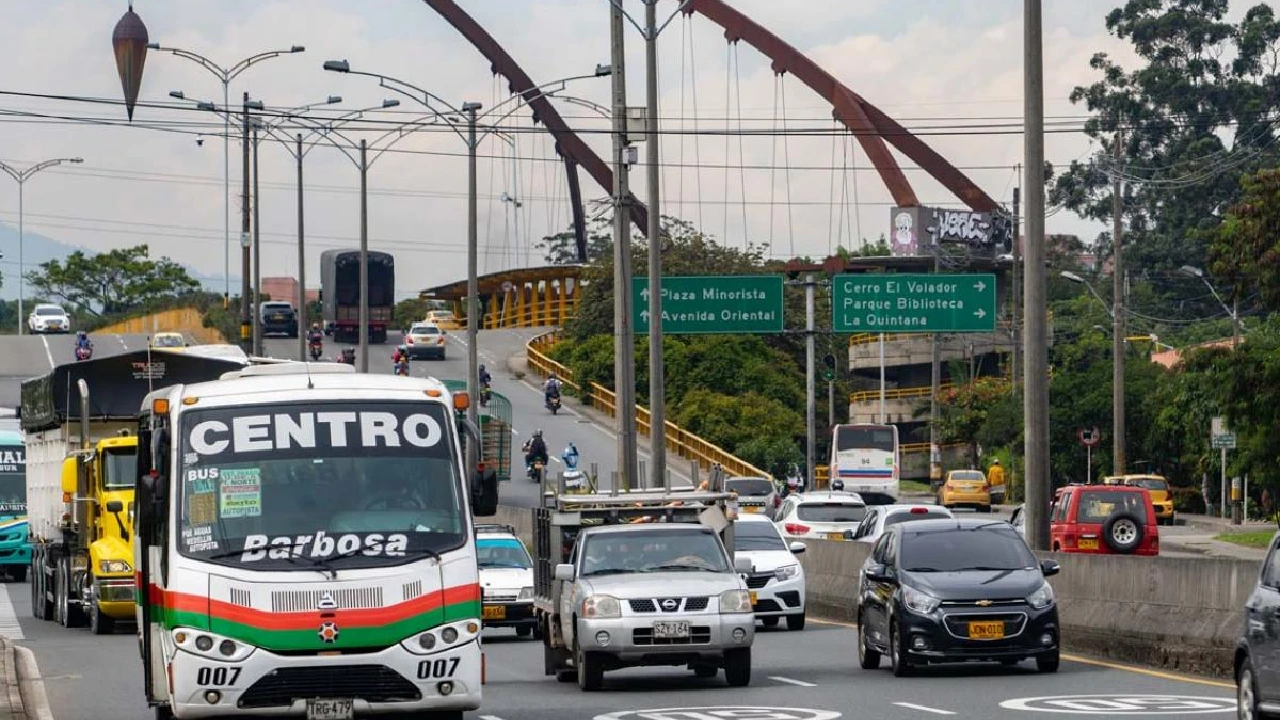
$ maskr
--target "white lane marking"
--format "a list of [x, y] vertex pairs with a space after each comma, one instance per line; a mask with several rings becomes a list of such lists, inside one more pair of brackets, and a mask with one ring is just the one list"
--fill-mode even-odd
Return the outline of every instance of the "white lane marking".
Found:
[[0, 635], [11, 640], [24, 640], [25, 638], [9, 595], [7, 585], [0, 585]]
[[804, 687], [816, 687], [816, 684], [779, 676], [770, 676], [769, 679], [783, 683]]
[[47, 336], [41, 335], [41, 340], [44, 346], [44, 349], [51, 369], [56, 367], [51, 351], [48, 341]]
[[15, 644], [14, 648], [17, 660], [21, 669], [18, 673], [21, 685], [25, 686], [22, 691], [22, 695], [28, 716], [36, 720], [54, 720], [35, 656], [32, 650]]
[[493, 715], [481, 715], [479, 720], [504, 720], [501, 717]]
[[938, 709], [916, 704], [904, 702], [894, 702], [893, 704], [909, 709], [941, 715], [954, 715], [957, 714], [951, 711]]
[[123, 336], [119, 334], [113, 335], [121, 344], [122, 348], [126, 351], [129, 349], [127, 344], [125, 341]]

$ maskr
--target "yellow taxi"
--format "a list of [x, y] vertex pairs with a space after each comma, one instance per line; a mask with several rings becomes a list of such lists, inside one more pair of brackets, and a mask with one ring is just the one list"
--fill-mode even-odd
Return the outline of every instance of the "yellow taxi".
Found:
[[1171, 489], [1166, 479], [1162, 476], [1151, 474], [1132, 474], [1120, 476], [1107, 476], [1103, 478], [1103, 484], [1112, 485], [1123, 485], [1143, 488], [1147, 490], [1151, 498], [1158, 524], [1173, 525], [1175, 514]]
[[991, 512], [991, 489], [984, 474], [979, 470], [953, 470], [948, 472], [938, 494], [937, 504], [950, 509], [958, 507], [970, 507], [983, 512]]
[[187, 345], [186, 337], [181, 333], [177, 332], [158, 332], [153, 335], [150, 340], [150, 349], [167, 349], [172, 350], [185, 348]]
[[428, 312], [421, 324], [432, 325], [446, 330], [451, 329], [455, 330], [462, 329], [459, 321], [452, 311], [446, 310], [433, 310]]

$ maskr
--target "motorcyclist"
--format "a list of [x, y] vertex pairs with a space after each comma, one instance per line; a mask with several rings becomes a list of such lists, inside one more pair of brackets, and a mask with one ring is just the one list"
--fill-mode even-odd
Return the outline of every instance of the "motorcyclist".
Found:
[[492, 376], [487, 370], [484, 364], [480, 364], [478, 370], [478, 377], [480, 385], [491, 385]]
[[552, 398], [560, 398], [561, 384], [555, 373], [551, 373], [544, 385], [544, 402], [549, 403]]
[[392, 359], [395, 372], [399, 373], [402, 366], [407, 369], [409, 358], [407, 345], [400, 345], [393, 354]]
[[307, 334], [307, 340], [309, 344], [317, 345], [322, 343], [323, 339], [323, 334], [318, 323], [313, 323]]
[[534, 433], [530, 440], [526, 443], [524, 449], [526, 453], [526, 466], [531, 468], [534, 462], [540, 460], [545, 466], [549, 460], [548, 452], [546, 444], [543, 438], [542, 430], [538, 429]]
[[83, 329], [77, 332], [76, 349], [81, 349], [92, 350], [93, 346], [86, 333]]

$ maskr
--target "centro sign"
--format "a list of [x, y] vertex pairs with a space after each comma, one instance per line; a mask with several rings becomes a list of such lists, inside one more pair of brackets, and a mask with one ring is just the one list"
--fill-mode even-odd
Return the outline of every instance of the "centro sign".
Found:
[[1007, 700], [999, 704], [1002, 709], [1061, 714], [1115, 716], [1191, 715], [1235, 712], [1237, 703], [1233, 698], [1185, 696], [1108, 694], [1103, 695], [1050, 696]]
[[758, 707], [719, 706], [712, 707], [670, 708], [613, 712], [595, 716], [594, 720], [835, 720], [843, 715], [839, 712], [834, 711], [793, 708]]

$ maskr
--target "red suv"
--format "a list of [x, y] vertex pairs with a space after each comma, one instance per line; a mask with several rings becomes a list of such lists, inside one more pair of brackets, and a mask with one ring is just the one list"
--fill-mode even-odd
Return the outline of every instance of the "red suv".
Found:
[[1069, 485], [1057, 491], [1051, 513], [1051, 546], [1053, 551], [1104, 554], [1126, 554], [1154, 556], [1159, 554], [1159, 541], [1156, 516], [1151, 496], [1145, 488], [1133, 486], [1099, 485]]

